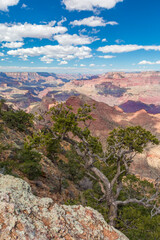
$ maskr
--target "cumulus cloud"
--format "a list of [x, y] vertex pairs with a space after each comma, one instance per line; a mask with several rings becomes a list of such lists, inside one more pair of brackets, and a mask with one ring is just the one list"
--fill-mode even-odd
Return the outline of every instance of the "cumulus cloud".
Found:
[[72, 59], [77, 58], [81, 59], [88, 58], [92, 57], [90, 48], [85, 46], [79, 47], [71, 46], [51, 45], [47, 45], [45, 46], [29, 48], [24, 48], [13, 50], [8, 51], [7, 54], [9, 55], [22, 57], [29, 58], [27, 57], [43, 56], [41, 57], [45, 56], [45, 58], [42, 58], [43, 60], [46, 58], [50, 59], [54, 58], [55, 59], [63, 59], [64, 61]]
[[67, 21], [67, 18], [66, 17], [62, 17], [62, 18], [57, 24], [58, 26], [62, 26], [63, 23]]
[[23, 41], [24, 38], [35, 38], [42, 39], [44, 38], [49, 39], [53, 37], [53, 35], [58, 34], [64, 34], [67, 30], [67, 28], [61, 26], [57, 26], [53, 27], [53, 26], [55, 23], [55, 21], [53, 21], [48, 24], [43, 25], [31, 24], [27, 23], [23, 24], [6, 24], [1, 23], [0, 26], [0, 42], [7, 41], [5, 42], [10, 42]]
[[19, 48], [23, 46], [25, 44], [22, 42], [6, 42], [8, 43], [4, 43], [2, 44], [2, 48], [5, 48], [3, 47], [8, 48]]
[[88, 10], [92, 11], [96, 9], [94, 8], [101, 8], [110, 9], [114, 7], [118, 2], [123, 2], [123, 0], [63, 0], [64, 5], [65, 3], [66, 9], [73, 11], [71, 10], [80, 10], [78, 11], [84, 10]]
[[115, 57], [116, 56], [109, 55], [105, 55], [103, 56], [99, 56], [99, 58], [111, 59]]
[[118, 23], [114, 21], [108, 21], [110, 22], [103, 21], [105, 20], [101, 17], [93, 16], [79, 20], [75, 20], [72, 22], [69, 23], [74, 26], [78, 26], [85, 25], [91, 27], [96, 27], [110, 25], [117, 25]]
[[48, 56], [44, 56], [40, 58], [41, 61], [46, 63], [49, 64], [53, 62], [53, 59], [46, 57]]
[[61, 65], [65, 65], [69, 63], [66, 61], [62, 61], [58, 64]]
[[105, 53], [119, 53], [130, 52], [140, 50], [147, 50], [145, 51], [151, 50], [160, 51], [160, 46], [149, 46], [135, 45], [137, 44], [133, 45], [129, 44], [131, 45], [108, 45], [103, 47], [99, 47], [97, 50], [102, 52]]
[[4, 53], [0, 52], [0, 57], [4, 56]]
[[103, 41], [101, 42], [107, 42], [107, 39], [105, 38], [101, 40]]
[[68, 34], [64, 34], [62, 35], [58, 35], [54, 36], [54, 39], [58, 41], [59, 44], [64, 45], [81, 45], [90, 44], [94, 41], [96, 40], [96, 39], [86, 36], [79, 36], [76, 34], [72, 35]]
[[17, 5], [19, 2], [19, 0], [1, 0], [0, 3], [0, 10], [3, 11], [8, 11], [8, 7]]
[[160, 64], [160, 60], [155, 62], [153, 62], [144, 60], [140, 62], [137, 64], [142, 65], [153, 65]]
[[93, 67], [95, 66], [95, 64], [91, 64], [88, 66]]
[[80, 65], [81, 67], [85, 67], [87, 65], [81, 64]]

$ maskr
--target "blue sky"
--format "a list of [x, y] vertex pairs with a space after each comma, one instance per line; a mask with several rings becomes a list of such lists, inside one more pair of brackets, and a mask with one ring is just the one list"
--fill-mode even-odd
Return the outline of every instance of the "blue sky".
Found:
[[148, 0], [48, 0], [44, 1], [30, 0], [0, 0], [0, 71], [41, 71], [71, 73], [102, 73], [110, 71], [135, 71], [160, 70], [160, 18], [159, 16], [160, 4], [159, 0], [153, 0], [152, 2]]

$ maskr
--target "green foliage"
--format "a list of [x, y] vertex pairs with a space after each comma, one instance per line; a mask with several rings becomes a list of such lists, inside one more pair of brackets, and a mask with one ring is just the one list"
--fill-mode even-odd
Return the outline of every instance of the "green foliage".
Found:
[[22, 172], [27, 175], [28, 178], [32, 180], [40, 176], [41, 174], [41, 167], [40, 162], [41, 158], [41, 154], [35, 151], [28, 149], [23, 148], [22, 150], [18, 150], [16, 154], [15, 159], [19, 161], [18, 162], [17, 168]]
[[68, 183], [67, 179], [64, 178], [62, 181], [62, 186], [65, 190], [66, 189], [69, 187], [69, 183]]
[[134, 126], [136, 127], [119, 128], [115, 129], [110, 133], [108, 138], [107, 139], [107, 145], [109, 149], [114, 148], [117, 150], [118, 150], [121, 148], [132, 151], [140, 153], [142, 153], [144, 149], [147, 145], [148, 143], [157, 144], [155, 145], [159, 144], [159, 142], [157, 138], [148, 131], [143, 128], [140, 126]]
[[147, 240], [145, 239], [154, 240], [159, 240], [160, 238], [160, 215], [151, 218], [150, 213], [150, 211], [146, 209], [142, 206], [140, 206], [136, 204], [131, 204], [133, 205], [126, 206], [119, 209], [118, 219], [117, 221], [116, 228], [117, 228], [121, 231], [131, 240]]
[[108, 222], [109, 218], [108, 220], [108, 208], [106, 203], [104, 202], [98, 202], [96, 199], [100, 198], [102, 195], [102, 193], [99, 187], [98, 183], [96, 183], [93, 185], [93, 189], [89, 189], [83, 192], [83, 196], [85, 200], [85, 206], [88, 206], [96, 210], [101, 213], [106, 221]]
[[27, 130], [28, 128], [33, 126], [33, 120], [34, 116], [31, 114], [26, 113], [25, 111], [21, 110], [19, 110], [15, 111], [11, 109], [8, 111], [3, 111], [2, 114], [2, 118], [5, 123], [6, 123], [9, 128], [13, 128], [18, 130], [19, 131], [23, 132]]
[[145, 197], [146, 193], [147, 193], [148, 197], [149, 196], [153, 195], [155, 193], [155, 189], [153, 183], [148, 182], [147, 180], [143, 180], [143, 181], [138, 178], [134, 175], [128, 174], [123, 180], [124, 187], [122, 192], [121, 193], [121, 200], [122, 198], [126, 199], [129, 195], [130, 196], [133, 198], [142, 199], [140, 198]]
[[42, 150], [50, 160], [55, 161], [53, 162], [57, 161], [58, 157], [58, 155], [61, 151], [60, 139], [55, 139], [52, 133], [52, 132], [47, 129], [41, 129], [43, 130], [36, 133], [33, 133], [32, 136], [27, 136], [26, 140], [25, 141], [25, 147], [29, 149], [36, 148], [38, 148]]
[[80, 164], [82, 161], [80, 157], [77, 154], [74, 149], [73, 147], [70, 151], [67, 151], [66, 156], [67, 160], [68, 158], [68, 163], [65, 163], [65, 162], [61, 160], [58, 162], [58, 166], [59, 168], [64, 174], [66, 178], [76, 183], [82, 179], [85, 175], [85, 171], [84, 170]]
[[5, 99], [0, 99], [0, 117], [2, 114], [2, 106], [3, 108], [5, 101], [6, 103]]
[[[74, 111], [72, 107], [61, 104], [49, 110], [52, 115], [53, 125], [49, 131], [45, 132], [41, 131], [41, 137], [36, 138], [37, 143], [43, 143], [46, 149], [48, 156], [52, 157], [57, 147], [56, 143], [54, 139], [57, 138], [58, 144], [66, 142], [72, 145], [70, 151], [67, 151], [66, 156], [69, 162], [65, 162], [62, 160], [58, 161], [58, 166], [62, 172], [64, 179], [68, 179], [77, 184], [85, 175], [89, 173], [93, 182], [93, 188], [83, 192], [83, 200], [81, 197], [77, 200], [71, 202], [75, 203], [76, 201], [88, 206], [92, 207], [102, 213], [107, 222], [109, 218], [109, 207], [117, 201], [123, 201], [130, 198], [142, 199], [142, 198], [150, 196], [155, 192], [154, 186], [146, 181], [141, 181], [134, 176], [129, 174], [128, 170], [133, 158], [134, 154], [142, 153], [144, 149], [149, 143], [158, 145], [159, 143], [158, 139], [148, 131], [139, 126], [134, 127], [120, 128], [114, 129], [109, 135], [107, 139], [107, 147], [104, 152], [102, 146], [98, 138], [93, 137], [89, 129], [88, 130], [89, 122], [94, 119], [90, 116], [91, 108], [89, 105], [85, 105], [76, 111]], [[158, 226], [158, 217], [151, 219], [149, 216], [149, 211], [135, 204], [122, 207], [118, 204], [118, 218], [116, 224], [119, 229], [132, 239], [159, 239]], [[157, 225], [151, 233], [144, 232], [144, 228], [152, 229], [153, 224]], [[103, 194], [103, 189], [108, 189], [104, 199], [100, 201], [98, 199], [102, 198]], [[123, 191], [121, 187], [118, 188], [122, 182], [123, 188]], [[111, 205], [110, 199], [114, 199]], [[76, 154], [80, 152], [80, 157]], [[103, 157], [103, 162], [99, 157]], [[106, 196], [111, 198], [108, 200]], [[107, 181], [104, 180], [108, 177]], [[136, 231], [134, 236], [134, 230]], [[107, 160], [104, 159], [105, 156]]]
[[60, 104], [56, 107], [54, 107], [50, 109], [50, 113], [52, 114], [52, 119], [54, 123], [53, 127], [53, 131], [58, 133], [61, 134], [65, 134], [69, 132], [71, 132], [75, 135], [78, 134], [79, 130], [81, 133], [81, 128], [78, 127], [78, 123], [81, 122], [85, 123], [85, 122], [89, 120], [93, 120], [92, 116], [90, 115], [91, 109], [91, 108], [89, 105], [85, 104], [83, 108], [79, 108], [77, 111], [77, 113], [74, 113], [73, 110], [72, 106], [68, 106], [63, 104]]
[[14, 163], [11, 161], [3, 161], [5, 162], [0, 162], [0, 170], [3, 174], [7, 174], [11, 175], [12, 174], [12, 170]]

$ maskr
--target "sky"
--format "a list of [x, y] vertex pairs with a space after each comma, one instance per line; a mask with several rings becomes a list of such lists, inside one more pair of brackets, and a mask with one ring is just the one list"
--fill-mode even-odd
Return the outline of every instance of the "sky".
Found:
[[0, 71], [22, 71], [39, 72], [76, 73], [103, 73], [111, 71], [143, 71], [160, 70], [160, 17], [159, 13], [160, 7], [160, 0], [70, 0], [0, 0]]

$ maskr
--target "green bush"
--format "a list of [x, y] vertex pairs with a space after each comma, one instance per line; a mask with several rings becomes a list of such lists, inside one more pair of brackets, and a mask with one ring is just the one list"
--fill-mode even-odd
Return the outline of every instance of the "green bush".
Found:
[[18, 130], [19, 131], [23, 132], [27, 130], [28, 128], [33, 126], [33, 118], [34, 118], [33, 114], [29, 114], [22, 110], [15, 111], [11, 109], [12, 110], [7, 111], [3, 111], [2, 116], [3, 121], [6, 123], [9, 128], [13, 128]]
[[22, 172], [27, 175], [27, 177], [31, 180], [32, 180], [39, 177], [40, 176], [42, 172], [41, 171], [41, 167], [40, 162], [41, 158], [41, 154], [32, 150], [23, 148], [25, 149], [19, 150], [16, 153], [15, 158], [18, 162], [17, 166], [16, 167]]
[[80, 158], [76, 153], [74, 149], [73, 148], [69, 151], [67, 151], [66, 156], [67, 160], [68, 158], [68, 163], [66, 163], [62, 160], [59, 161], [58, 164], [59, 169], [65, 174], [66, 178], [67, 178], [75, 183], [76, 183], [82, 179], [85, 175], [85, 171], [82, 168], [80, 164]]
[[151, 218], [150, 213], [151, 212], [142, 206], [138, 206], [137, 204], [133, 204], [128, 206], [123, 207], [119, 210], [117, 222], [116, 227], [117, 228], [121, 231], [131, 240], [159, 240], [160, 238], [160, 215], [154, 216], [156, 217]]

